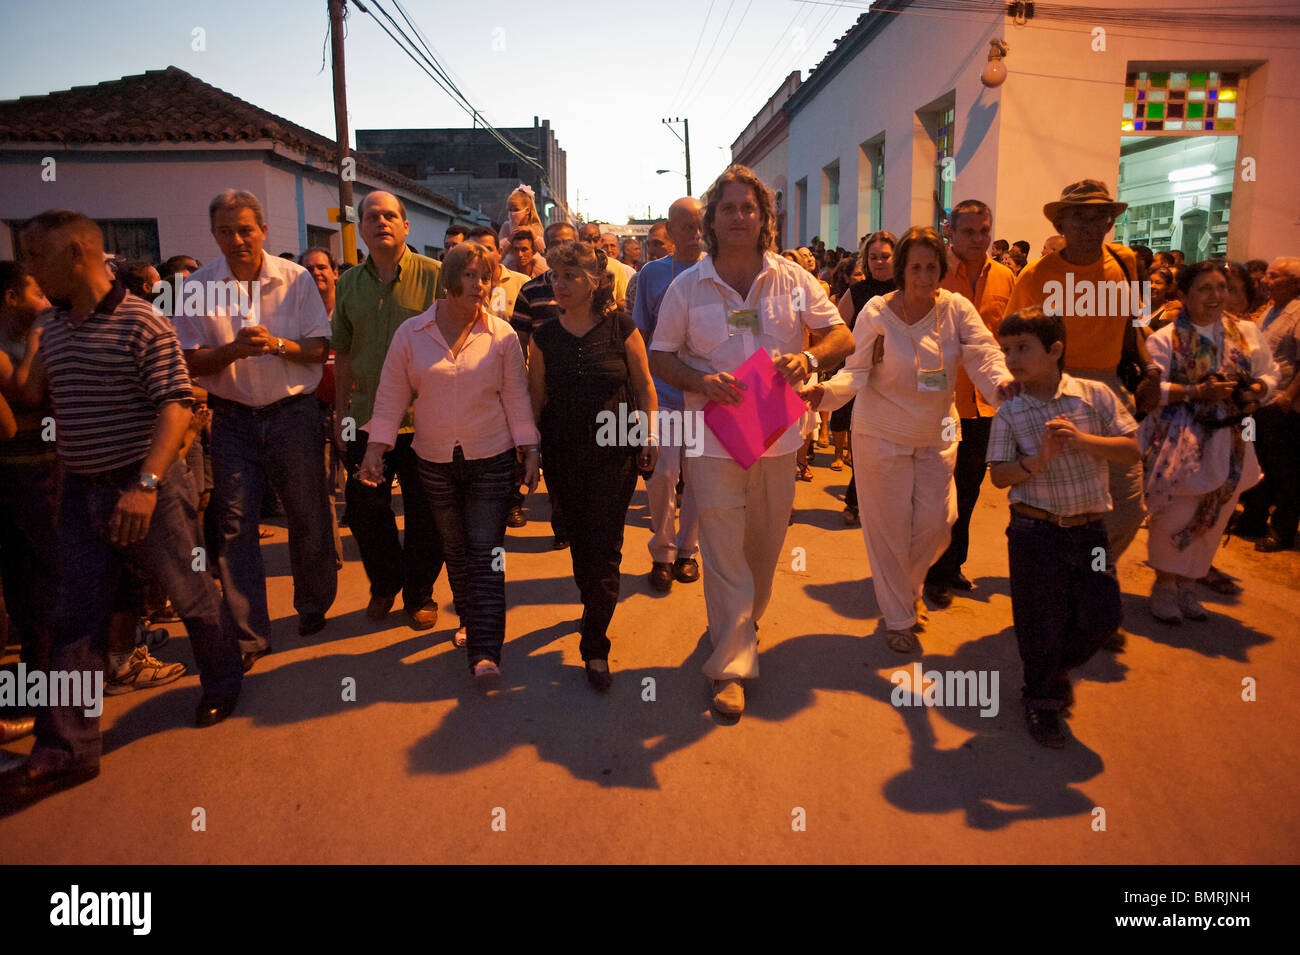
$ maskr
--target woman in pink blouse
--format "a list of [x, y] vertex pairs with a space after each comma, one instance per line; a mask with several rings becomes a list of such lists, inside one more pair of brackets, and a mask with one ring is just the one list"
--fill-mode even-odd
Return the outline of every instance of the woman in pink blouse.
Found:
[[501, 560], [510, 497], [522, 461], [522, 483], [534, 491], [538, 478], [538, 434], [531, 407], [523, 355], [514, 329], [485, 309], [492, 286], [493, 262], [484, 246], [465, 241], [448, 252], [441, 269], [448, 297], [437, 301], [429, 310], [406, 321], [395, 334], [382, 369], [371, 420], [364, 427], [371, 437], [357, 477], [371, 486], [382, 480], [383, 454], [392, 447], [407, 408], [414, 404], [413, 450], [419, 459], [420, 476], [438, 527], [460, 627], [454, 640], [456, 647], [468, 646], [470, 668], [479, 681], [498, 678], [505, 623], [505, 580]]

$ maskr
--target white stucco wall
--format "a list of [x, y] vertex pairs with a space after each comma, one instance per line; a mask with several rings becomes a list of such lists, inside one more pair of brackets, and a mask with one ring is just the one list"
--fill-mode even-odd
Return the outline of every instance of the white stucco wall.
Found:
[[[259, 198], [269, 227], [265, 248], [272, 255], [285, 251], [300, 252], [306, 243], [300, 236], [298, 180], [302, 180], [302, 218], [305, 224], [338, 230], [338, 224], [329, 222], [328, 209], [338, 205], [337, 183], [328, 174], [258, 150], [111, 151], [48, 147], [17, 155], [11, 149], [0, 164], [0, 221], [28, 218], [50, 208], [69, 208], [97, 218], [155, 218], [158, 225], [161, 258], [185, 253], [206, 261], [219, 253], [209, 230], [207, 210], [211, 197], [228, 188], [248, 189]], [[402, 194], [412, 226], [408, 242], [421, 252], [425, 246], [440, 246], [451, 217], [419, 204], [412, 196]], [[56, 159], [54, 181], [41, 181], [41, 159], [48, 154]], [[353, 184], [355, 204], [374, 187], [392, 188], [359, 180]], [[8, 228], [0, 228], [0, 258], [13, 256]], [[336, 255], [342, 250], [336, 233], [332, 246]]]
[[[955, 91], [954, 202], [977, 197], [993, 206], [995, 235], [1011, 240], [1027, 238], [1036, 252], [1052, 228], [1042, 214], [1042, 205], [1057, 198], [1063, 185], [1085, 178], [1102, 179], [1114, 194], [1117, 185], [1124, 83], [1128, 69], [1169, 69], [1188, 66], [1245, 71], [1249, 76], [1240, 105], [1238, 167], [1228, 239], [1228, 255], [1236, 260], [1300, 252], [1300, 189], [1294, 188], [1295, 156], [1300, 150], [1300, 57], [1281, 48], [1300, 46], [1300, 31], [1264, 32], [1186, 30], [1172, 24], [1155, 30], [1143, 26], [1109, 28], [1103, 50], [1094, 51], [1089, 25], [1038, 20], [1019, 27], [1000, 17], [992, 25], [901, 14], [791, 118], [788, 181], [807, 178], [810, 231], [820, 222], [822, 168], [839, 158], [841, 178], [839, 211], [841, 244], [858, 229], [858, 145], [883, 131], [886, 135], [884, 227], [896, 232], [931, 221], [932, 166], [915, 146], [916, 111], [951, 91]], [[1010, 43], [1007, 83], [991, 91], [978, 82], [993, 36]], [[1148, 11], [1178, 5], [1178, 0], [1112, 0], [1112, 4]], [[1255, 158], [1256, 182], [1241, 182], [1241, 159]]]

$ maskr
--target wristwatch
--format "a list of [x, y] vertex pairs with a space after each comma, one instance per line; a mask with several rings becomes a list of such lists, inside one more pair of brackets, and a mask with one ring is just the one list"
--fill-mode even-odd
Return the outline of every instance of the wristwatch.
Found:
[[802, 352], [807, 360], [811, 371], [816, 373], [819, 369], [819, 362], [812, 352], [806, 350]]
[[160, 476], [156, 474], [148, 472], [141, 472], [138, 478], [136, 489], [151, 493], [158, 491], [161, 480]]
[[276, 354], [283, 358], [286, 354], [286, 350], [284, 338], [277, 338]]

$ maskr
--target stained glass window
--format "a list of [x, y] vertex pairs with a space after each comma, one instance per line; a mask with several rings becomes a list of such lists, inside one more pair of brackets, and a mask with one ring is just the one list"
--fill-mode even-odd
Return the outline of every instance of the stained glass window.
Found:
[[1180, 70], [1168, 72], [1128, 72], [1121, 119], [1121, 132], [1184, 132], [1189, 131], [1235, 132], [1239, 116], [1237, 108], [1241, 74], [1204, 70]]

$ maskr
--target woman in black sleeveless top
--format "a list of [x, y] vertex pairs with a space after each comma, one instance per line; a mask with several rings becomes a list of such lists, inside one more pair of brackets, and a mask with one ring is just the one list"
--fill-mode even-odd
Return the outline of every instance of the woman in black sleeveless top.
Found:
[[583, 605], [580, 649], [590, 683], [602, 691], [610, 686], [608, 627], [619, 597], [621, 552], [625, 518], [639, 471], [652, 471], [657, 457], [657, 403], [643, 340], [629, 316], [613, 308], [612, 283], [603, 252], [580, 243], [567, 242], [554, 245], [548, 257], [560, 317], [537, 328], [530, 343], [529, 374], [534, 413], [539, 423], [548, 491], [554, 494], [569, 525], [574, 574]]

